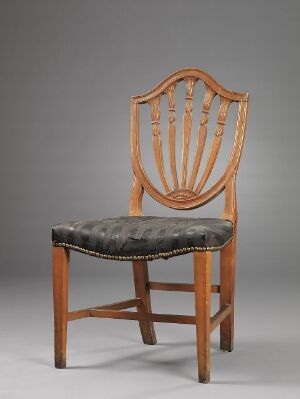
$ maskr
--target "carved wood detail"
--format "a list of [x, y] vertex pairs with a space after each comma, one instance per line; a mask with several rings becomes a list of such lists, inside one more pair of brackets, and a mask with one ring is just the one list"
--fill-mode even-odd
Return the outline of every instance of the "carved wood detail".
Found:
[[152, 142], [155, 160], [158, 171], [163, 185], [166, 192], [168, 192], [171, 190], [167, 180], [165, 170], [163, 158], [162, 147], [162, 143], [160, 131], [160, 95], [149, 102], [151, 110], [152, 135]]
[[225, 122], [229, 106], [232, 100], [222, 97], [220, 99], [220, 104], [218, 112], [217, 123], [213, 140], [210, 150], [207, 162], [203, 174], [199, 183], [195, 191], [199, 194], [202, 190], [206, 183], [211, 173], [216, 161], [220, 148], [223, 134], [224, 130]]
[[192, 103], [194, 91], [194, 87], [196, 82], [196, 78], [190, 77], [185, 79], [186, 85], [185, 105], [185, 109], [183, 117], [183, 134], [182, 155], [182, 159], [181, 182], [181, 188], [184, 189], [186, 188], [187, 170], [188, 158], [190, 142], [190, 138], [192, 125], [192, 117], [193, 103]]
[[198, 197], [198, 195], [192, 191], [188, 190], [180, 189], [175, 189], [175, 190], [167, 194], [168, 197], [176, 199], [182, 201], [184, 201], [188, 199], [192, 199]]
[[176, 128], [175, 121], [176, 117], [175, 110], [175, 93], [176, 83], [172, 83], [166, 90], [166, 93], [168, 97], [168, 112], [169, 110], [168, 119], [168, 134], [169, 152], [170, 166], [173, 183], [174, 188], [176, 189], [179, 187], [178, 182], [176, 162]]
[[[140, 184], [155, 200], [168, 207], [175, 209], [192, 209], [204, 205], [221, 193], [235, 175], [238, 168], [244, 140], [248, 105], [248, 93], [235, 93], [224, 88], [205, 72], [191, 68], [181, 70], [171, 75], [152, 90], [140, 96], [132, 97], [131, 108], [131, 147], [133, 167], [135, 177]], [[159, 191], [151, 182], [144, 169], [141, 157], [139, 143], [139, 105], [149, 102], [151, 109], [152, 132], [153, 138], [153, 149], [157, 168], [166, 193]], [[220, 147], [229, 106], [234, 101], [239, 103], [234, 141], [229, 161], [223, 174], [209, 189], [203, 190], [216, 162]], [[187, 170], [192, 121], [193, 101], [195, 83], [198, 79], [204, 82], [206, 90], [202, 106], [202, 114], [198, 130], [196, 147], [190, 176], [187, 176]], [[176, 83], [185, 80], [185, 108], [183, 116], [182, 164], [181, 179], [179, 184], [176, 166], [175, 99]], [[213, 100], [215, 96], [220, 96], [220, 102], [216, 126], [208, 157], [199, 183], [194, 189], [206, 140], [208, 117]], [[168, 140], [169, 158], [172, 186], [168, 183], [163, 162], [160, 121], [160, 99], [163, 94], [167, 94], [168, 104]], [[132, 191], [141, 196], [141, 188]]]
[[206, 140], [207, 132], [207, 126], [209, 115], [210, 108], [214, 98], [217, 93], [206, 84], [206, 90], [203, 102], [202, 109], [202, 115], [199, 128], [198, 129], [198, 134], [196, 148], [192, 170], [188, 186], [188, 190], [193, 190], [200, 165], [201, 161]]

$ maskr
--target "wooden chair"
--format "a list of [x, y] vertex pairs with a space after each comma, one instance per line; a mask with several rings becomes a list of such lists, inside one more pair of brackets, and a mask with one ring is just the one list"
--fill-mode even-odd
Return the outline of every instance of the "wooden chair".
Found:
[[[228, 91], [206, 73], [198, 69], [184, 69], [173, 73], [152, 90], [142, 95], [131, 98], [131, 147], [133, 171], [134, 176], [129, 209], [129, 216], [121, 218], [65, 223], [54, 226], [52, 230], [55, 345], [55, 368], [66, 368], [67, 322], [87, 317], [138, 320], [144, 344], [156, 344], [156, 339], [153, 322], [196, 324], [198, 367], [199, 382], [208, 383], [210, 378], [210, 333], [220, 325], [220, 348], [225, 351], [233, 351], [234, 323], [234, 288], [236, 253], [237, 219], [236, 176], [243, 146], [247, 115], [248, 94]], [[68, 311], [68, 274], [70, 249], [105, 259], [132, 261], [136, 298], [108, 305], [73, 311]], [[225, 191], [225, 206], [221, 219], [170, 218], [142, 217], [142, 199], [144, 190], [155, 200], [167, 207], [182, 210], [194, 209], [206, 204]], [[194, 262], [194, 284], [157, 282], [149, 281], [147, 261], [181, 255], [193, 252]], [[152, 139], [155, 162], [165, 192], [158, 190], [147, 175], [141, 160], [139, 141], [139, 109], [141, 104], [150, 104], [152, 128]], [[195, 292], [195, 315], [190, 316], [153, 313], [151, 309], [150, 290]], [[203, 190], [214, 167], [220, 148], [229, 107], [234, 102], [238, 102], [236, 128], [231, 152], [225, 171], [210, 188]], [[179, 180], [177, 173], [175, 138], [175, 96], [176, 86], [181, 80], [185, 83], [185, 101], [183, 119], [181, 176]], [[188, 176], [188, 163], [191, 134], [194, 88], [198, 81], [204, 82], [205, 91], [191, 172]], [[167, 130], [170, 167], [172, 182], [168, 181], [164, 165], [160, 121], [160, 100], [163, 95], [167, 95], [168, 107], [168, 125]], [[216, 97], [220, 99], [215, 130], [201, 178], [196, 180], [206, 140], [208, 120], [211, 106]], [[212, 251], [220, 251], [220, 285], [211, 285]], [[219, 293], [220, 309], [213, 317], [210, 313], [211, 293]], [[125, 310], [136, 306], [137, 312]]]

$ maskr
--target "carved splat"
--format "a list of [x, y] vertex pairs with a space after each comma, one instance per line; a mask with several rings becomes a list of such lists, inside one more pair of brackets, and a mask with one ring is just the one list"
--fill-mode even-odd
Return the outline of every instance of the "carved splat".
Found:
[[175, 83], [166, 88], [166, 93], [168, 97], [168, 112], [169, 110], [168, 119], [168, 141], [169, 155], [171, 174], [173, 182], [174, 188], [177, 189], [178, 187], [178, 181], [176, 163], [176, 128], [175, 121], [176, 117], [175, 110], [175, 91], [176, 85]]
[[220, 148], [223, 134], [224, 130], [225, 122], [228, 111], [229, 105], [231, 104], [231, 100], [227, 98], [221, 97], [220, 100], [220, 104], [218, 112], [217, 123], [213, 140], [210, 150], [208, 158], [203, 174], [199, 183], [195, 191], [198, 195], [201, 192], [207, 181], [211, 173], [216, 161]]
[[217, 125], [215, 131], [215, 136], [221, 136], [223, 135], [225, 123], [228, 111], [228, 109], [231, 103], [231, 101], [225, 98], [221, 98], [220, 106], [219, 109], [218, 114]]
[[185, 79], [186, 86], [185, 84], [186, 91], [185, 100], [186, 98], [185, 105], [185, 109], [183, 117], [183, 136], [182, 159], [181, 183], [181, 188], [184, 189], [186, 188], [187, 172], [188, 157], [189, 151], [191, 130], [192, 126], [192, 116], [193, 104], [192, 102], [194, 93], [194, 89], [195, 83], [197, 79], [195, 78], [189, 77]]
[[201, 161], [206, 140], [207, 132], [207, 126], [209, 115], [210, 110], [213, 100], [217, 93], [206, 84], [206, 90], [203, 102], [202, 109], [202, 115], [199, 128], [198, 129], [198, 134], [196, 148], [193, 165], [188, 187], [189, 190], [193, 190], [199, 169]]
[[160, 95], [149, 102], [151, 110], [152, 135], [153, 137], [152, 142], [154, 154], [155, 159], [157, 167], [161, 180], [166, 192], [170, 192], [170, 187], [167, 181], [164, 164], [163, 158], [162, 147], [162, 143], [160, 131]]

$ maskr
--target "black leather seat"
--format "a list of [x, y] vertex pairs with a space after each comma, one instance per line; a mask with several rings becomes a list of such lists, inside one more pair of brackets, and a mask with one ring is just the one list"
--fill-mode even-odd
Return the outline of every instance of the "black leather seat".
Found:
[[129, 216], [99, 220], [69, 222], [55, 225], [52, 229], [52, 239], [53, 245], [62, 246], [94, 256], [110, 259], [123, 260], [151, 260], [159, 258], [167, 258], [189, 252], [210, 250], [209, 251], [219, 250], [231, 240], [233, 233], [232, 222], [222, 219], [202, 218], [165, 217], [143, 216]]

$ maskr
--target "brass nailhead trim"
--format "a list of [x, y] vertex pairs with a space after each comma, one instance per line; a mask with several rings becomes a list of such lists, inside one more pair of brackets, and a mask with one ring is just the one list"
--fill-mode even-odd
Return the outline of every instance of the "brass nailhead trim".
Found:
[[72, 244], [52, 242], [53, 246], [63, 247], [80, 252], [93, 256], [105, 259], [124, 261], [141, 260], [154, 260], [154, 259], [170, 257], [175, 256], [181, 254], [193, 252], [200, 252], [221, 250], [231, 241], [233, 237], [231, 237], [224, 245], [216, 247], [188, 247], [180, 249], [173, 250], [173, 251], [147, 255], [141, 256], [118, 256], [103, 254], [93, 251], [87, 250], [78, 246]]

